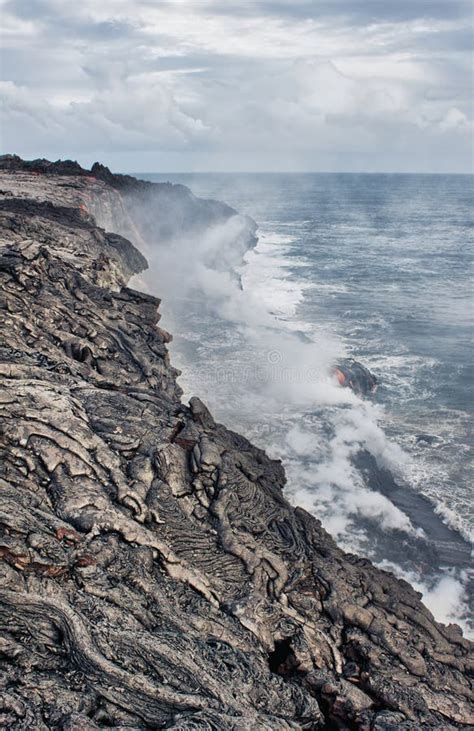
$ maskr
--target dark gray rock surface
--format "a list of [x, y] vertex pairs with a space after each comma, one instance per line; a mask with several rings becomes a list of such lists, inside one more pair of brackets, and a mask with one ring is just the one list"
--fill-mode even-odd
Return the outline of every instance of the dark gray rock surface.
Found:
[[[409, 584], [340, 549], [313, 516], [288, 504], [281, 491], [285, 480], [282, 467], [242, 437], [218, 425], [199, 398], [184, 406], [166, 348], [170, 336], [157, 325], [159, 300], [126, 287], [129, 277], [147, 266], [143, 257], [127, 240], [98, 227], [96, 221], [112, 220], [139, 245], [142, 233], [135, 226], [125, 184], [62, 164], [59, 174], [9, 160], [0, 166], [1, 295], [4, 318], [1, 351], [2, 391], [2, 475], [0, 495], [0, 727], [11, 729], [171, 728], [176, 729], [374, 729], [453, 729], [471, 724], [469, 673], [472, 654], [458, 627], [438, 625]], [[161, 197], [161, 188], [147, 187], [147, 195]]]

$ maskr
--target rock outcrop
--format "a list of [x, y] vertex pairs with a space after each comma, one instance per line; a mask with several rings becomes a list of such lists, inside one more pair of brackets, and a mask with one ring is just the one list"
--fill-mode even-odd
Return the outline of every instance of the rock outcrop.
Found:
[[336, 364], [334, 370], [334, 374], [341, 386], [351, 388], [357, 395], [365, 396], [376, 391], [378, 381], [375, 375], [368, 370], [365, 366], [350, 357]]
[[[285, 478], [281, 464], [215, 421], [198, 397], [183, 405], [166, 347], [171, 336], [159, 327], [158, 299], [126, 287], [130, 276], [146, 267], [146, 260], [129, 241], [96, 225], [112, 216], [137, 244], [143, 235], [126, 206], [127, 190], [139, 196], [140, 185], [117, 178], [97, 165], [92, 173], [62, 162], [56, 172], [9, 158], [0, 165], [1, 288], [4, 318], [1, 350], [3, 431], [0, 506], [0, 727], [14, 729], [170, 728], [175, 729], [320, 729], [464, 729], [474, 722], [469, 705], [470, 646], [457, 626], [437, 624], [410, 585], [339, 549], [313, 516], [288, 504], [282, 493]], [[192, 199], [203, 215], [223, 215], [224, 209]], [[160, 197], [163, 190], [147, 186], [147, 195]]]

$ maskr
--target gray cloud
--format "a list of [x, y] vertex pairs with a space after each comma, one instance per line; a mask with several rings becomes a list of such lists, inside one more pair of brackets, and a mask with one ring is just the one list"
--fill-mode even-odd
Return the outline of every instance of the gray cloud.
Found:
[[236, 15], [262, 15], [289, 16], [296, 18], [313, 18], [317, 19], [331, 17], [343, 18], [347, 21], [363, 24], [370, 22], [405, 22], [419, 18], [432, 19], [465, 19], [468, 23], [472, 15], [472, 3], [468, 0], [400, 0], [279, 0], [255, 0], [223, 3], [216, 0], [210, 0], [201, 7], [208, 12]]
[[79, 5], [57, 0], [0, 0], [3, 27], [3, 51], [1, 92], [3, 100], [2, 148], [25, 155], [74, 156], [86, 164], [98, 157], [121, 169], [280, 169], [469, 171], [472, 135], [471, 5], [465, 1], [409, 0], [330, 0], [259, 1], [234, 3], [133, 0], [84, 0]]
[[38, 19], [42, 19], [48, 16], [51, 12], [51, 3], [47, 0], [9, 0], [3, 4], [3, 11], [27, 20]]

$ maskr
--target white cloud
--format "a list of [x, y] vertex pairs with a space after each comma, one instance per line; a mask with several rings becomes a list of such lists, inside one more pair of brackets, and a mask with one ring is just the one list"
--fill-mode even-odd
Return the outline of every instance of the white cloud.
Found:
[[117, 168], [132, 152], [135, 169], [166, 168], [166, 161], [183, 169], [415, 169], [468, 169], [471, 128], [469, 51], [457, 48], [459, 37], [469, 20], [458, 11], [430, 16], [430, 2], [412, 5], [406, 18], [388, 3], [364, 13], [361, 3], [304, 4], [241, 3], [238, 10], [189, 0], [156, 3], [145, 0], [113, 0], [66, 3], [61, 0], [12, 0], [2, 3], [4, 69], [2, 147], [21, 154], [74, 155], [86, 162], [98, 154]]
[[447, 130], [459, 128], [463, 128], [469, 125], [469, 121], [466, 115], [458, 109], [451, 107], [446, 113], [440, 123], [440, 128], [443, 130]]
[[71, 150], [97, 149], [110, 150], [123, 148], [130, 149], [163, 149], [186, 146], [197, 141], [207, 130], [202, 121], [186, 114], [178, 106], [169, 87], [155, 80], [131, 78], [110, 86], [87, 100], [53, 104], [27, 88], [18, 86], [11, 82], [0, 82], [0, 95], [2, 99], [4, 131], [4, 144], [13, 145], [17, 138], [34, 138], [38, 146], [42, 145], [54, 151], [67, 150], [68, 144]]

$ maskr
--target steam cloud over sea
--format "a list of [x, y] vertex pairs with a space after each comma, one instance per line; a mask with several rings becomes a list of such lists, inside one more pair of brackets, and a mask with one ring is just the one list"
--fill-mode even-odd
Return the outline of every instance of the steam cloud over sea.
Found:
[[[473, 186], [470, 176], [249, 175], [147, 176], [186, 183], [197, 195], [223, 200], [258, 221], [258, 244], [247, 251], [250, 221], [244, 216], [231, 216], [226, 224], [196, 228], [192, 235], [147, 237], [150, 268], [140, 283], [163, 298], [164, 323], [176, 337], [171, 346], [174, 363], [184, 371], [180, 382], [187, 396], [199, 394], [223, 422], [244, 433], [274, 456], [283, 459], [288, 478], [287, 492], [292, 501], [316, 515], [344, 549], [364, 554], [408, 580], [424, 593], [425, 602], [440, 620], [467, 623], [468, 542], [472, 528], [469, 513], [469, 458], [472, 453], [468, 389], [472, 387], [469, 310], [469, 191]], [[375, 396], [363, 398], [340, 386], [332, 373], [334, 364], [349, 355], [371, 368], [381, 383]], [[154, 210], [143, 210], [142, 215], [148, 217], [153, 231]]]

